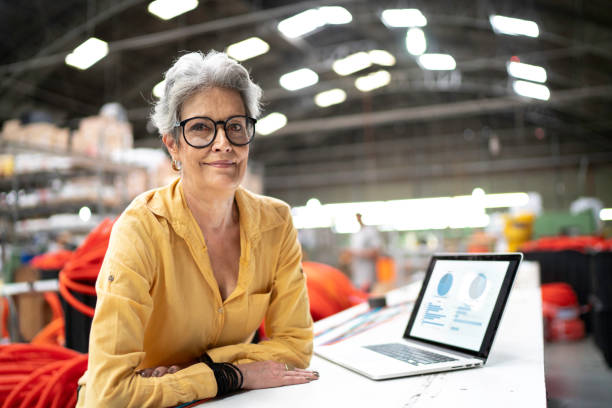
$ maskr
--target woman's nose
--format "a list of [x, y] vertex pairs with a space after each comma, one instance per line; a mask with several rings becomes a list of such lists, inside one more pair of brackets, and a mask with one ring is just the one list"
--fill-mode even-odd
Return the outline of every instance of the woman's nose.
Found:
[[222, 125], [217, 128], [217, 134], [215, 139], [212, 145], [212, 150], [217, 151], [227, 151], [231, 150], [231, 144], [228, 139], [223, 125], [219, 124], [217, 125]]

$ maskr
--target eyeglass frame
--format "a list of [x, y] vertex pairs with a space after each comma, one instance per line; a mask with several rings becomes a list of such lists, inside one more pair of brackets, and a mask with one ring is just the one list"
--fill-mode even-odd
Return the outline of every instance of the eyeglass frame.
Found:
[[[237, 146], [243, 146], [247, 145], [251, 143], [255, 137], [255, 124], [257, 123], [257, 119], [251, 117], [246, 115], [235, 115], [229, 117], [225, 120], [216, 121], [209, 117], [203, 116], [197, 116], [185, 119], [179, 122], [175, 122], [174, 127], [181, 127], [184, 140], [190, 146], [194, 148], [199, 149], [205, 148], [211, 145], [215, 141], [217, 134], [217, 125], [223, 125], [224, 132], [226, 137], [230, 144]], [[192, 119], [205, 119], [209, 120], [214, 123], [214, 133], [213, 137], [209, 143], [205, 145], [201, 146], [195, 146], [190, 143], [187, 138], [185, 134], [185, 124]], [[253, 134], [249, 141], [242, 144], [234, 143], [231, 139], [227, 134], [226, 125], [230, 120], [235, 118], [244, 118], [248, 121], [252, 121], [253, 127]]]

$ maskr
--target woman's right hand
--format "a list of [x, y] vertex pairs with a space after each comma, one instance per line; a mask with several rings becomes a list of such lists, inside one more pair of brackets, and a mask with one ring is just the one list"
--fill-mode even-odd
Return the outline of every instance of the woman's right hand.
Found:
[[281, 386], [308, 383], [319, 378], [319, 372], [295, 368], [291, 368], [285, 364], [273, 361], [262, 361], [237, 365], [243, 375], [243, 389], [257, 389], [277, 387]]

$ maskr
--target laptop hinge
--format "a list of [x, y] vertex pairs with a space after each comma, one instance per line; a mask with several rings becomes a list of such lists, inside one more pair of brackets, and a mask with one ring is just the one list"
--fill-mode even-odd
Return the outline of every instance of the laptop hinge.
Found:
[[453, 354], [458, 355], [461, 357], [471, 359], [477, 359], [483, 361], [483, 363], [487, 360], [481, 357], [462, 352], [454, 350], [450, 350], [443, 347], [434, 345], [429, 343], [420, 341], [412, 338], [408, 339], [404, 338], [406, 341], [417, 344], [423, 347], [432, 349], [441, 352]]

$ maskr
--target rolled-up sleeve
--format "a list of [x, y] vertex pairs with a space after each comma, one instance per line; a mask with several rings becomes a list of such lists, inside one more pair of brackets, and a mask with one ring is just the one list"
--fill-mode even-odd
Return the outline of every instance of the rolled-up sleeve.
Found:
[[[269, 339], [256, 344], [248, 344], [230, 345], [209, 350], [208, 353], [214, 361], [227, 361], [239, 364], [255, 361], [271, 360], [285, 362], [304, 369], [309, 365], [313, 350], [313, 326], [309, 308], [306, 278], [301, 268], [302, 253], [288, 208], [285, 208], [283, 216], [286, 221], [280, 232], [281, 246], [275, 271], [270, 301], [265, 317], [265, 330]], [[262, 248], [262, 256], [266, 256], [266, 248]]]
[[116, 223], [112, 232], [108, 250], [96, 284], [97, 302], [90, 335], [88, 371], [83, 405], [78, 406], [95, 407], [105, 406], [112, 407], [162, 407], [214, 396], [217, 391], [216, 381], [210, 368], [203, 364], [195, 364], [174, 374], [157, 377], [144, 378], [135, 373], [144, 360], [143, 342], [145, 330], [153, 309], [153, 302], [150, 293], [155, 277], [155, 270], [159, 267], [156, 259], [154, 242], [157, 238], [153, 232], [148, 230], [138, 218], [124, 214]]

